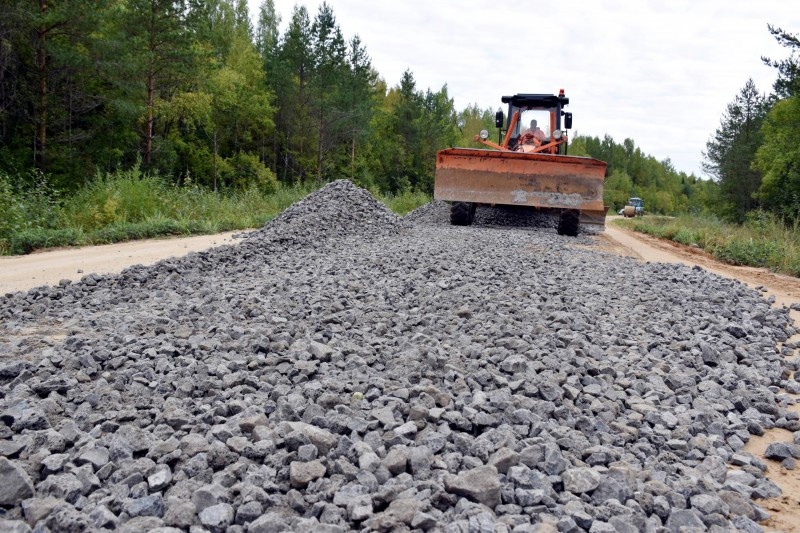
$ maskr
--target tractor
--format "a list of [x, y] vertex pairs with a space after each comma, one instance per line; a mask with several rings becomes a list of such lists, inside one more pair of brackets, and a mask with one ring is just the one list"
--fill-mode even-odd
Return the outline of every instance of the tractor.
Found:
[[603, 187], [607, 164], [594, 158], [568, 155], [567, 130], [572, 128], [572, 114], [563, 110], [569, 101], [562, 88], [558, 94], [518, 94], [500, 98], [507, 107], [507, 115], [500, 109], [495, 116], [495, 125], [498, 130], [497, 142], [490, 141], [488, 130], [482, 130], [474, 139], [486, 148], [447, 148], [437, 153], [433, 198], [450, 202], [450, 224], [465, 226], [471, 225], [474, 220], [477, 206], [526, 206], [558, 216], [557, 231], [559, 235], [577, 236], [581, 225], [603, 229], [607, 208], [603, 203]]

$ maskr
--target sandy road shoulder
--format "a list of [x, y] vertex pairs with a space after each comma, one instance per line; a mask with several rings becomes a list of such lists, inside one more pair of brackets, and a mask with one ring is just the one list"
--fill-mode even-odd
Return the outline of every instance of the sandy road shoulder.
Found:
[[143, 240], [97, 246], [50, 250], [23, 256], [0, 257], [0, 294], [27, 290], [36, 286], [57, 284], [62, 279], [77, 281], [89, 273], [108, 274], [117, 273], [130, 266], [138, 264], [149, 265], [171, 257], [176, 257], [222, 245], [234, 244], [243, 233], [239, 231], [225, 233], [178, 238]]

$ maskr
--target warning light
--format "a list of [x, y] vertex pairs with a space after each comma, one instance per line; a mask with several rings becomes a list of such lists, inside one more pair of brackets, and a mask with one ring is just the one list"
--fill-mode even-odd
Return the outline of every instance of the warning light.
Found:
[[565, 94], [565, 92], [563, 88], [562, 87], [559, 91], [559, 96], [563, 97]]

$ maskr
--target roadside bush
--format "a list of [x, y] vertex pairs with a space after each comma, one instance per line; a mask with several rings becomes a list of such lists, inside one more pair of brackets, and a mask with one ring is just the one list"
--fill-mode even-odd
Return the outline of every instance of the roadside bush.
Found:
[[52, 228], [57, 226], [59, 196], [57, 192], [50, 184], [45, 175], [36, 169], [32, 169], [20, 175], [12, 176], [4, 172], [0, 172], [0, 254], [9, 252], [13, 245], [11, 239], [13, 235], [20, 232], [38, 229]]
[[[246, 188], [216, 192], [197, 186], [187, 178], [183, 185], [172, 184], [157, 175], [143, 172], [137, 164], [132, 169], [96, 175], [92, 182], [61, 202], [42, 175], [34, 173], [26, 177], [25, 183], [33, 184], [23, 190], [16, 187], [9, 176], [0, 173], [0, 254], [25, 254], [37, 249], [65, 246], [109, 243], [174, 235], [204, 234], [260, 227], [291, 205], [317, 189], [319, 185], [313, 182], [288, 186], [273, 184], [271, 172], [265, 182], [252, 184]], [[392, 195], [375, 195], [394, 211], [402, 215], [429, 201], [430, 197], [422, 192], [410, 191]], [[246, 153], [240, 160], [252, 162]]]
[[692, 229], [682, 228], [678, 229], [673, 238], [677, 242], [689, 246], [694, 246], [699, 244], [699, 237], [697, 232]]
[[254, 184], [266, 192], [274, 191], [278, 186], [277, 179], [270, 169], [266, 167], [256, 155], [244, 152], [239, 152], [225, 160], [226, 165], [223, 171], [219, 173], [220, 181], [231, 185], [237, 188], [247, 187]]
[[714, 251], [713, 255], [720, 260], [731, 264], [762, 267], [768, 267], [780, 263], [779, 258], [781, 254], [781, 247], [778, 243], [771, 241], [750, 238], [746, 240], [742, 239], [733, 239], [729, 242], [718, 247]]
[[416, 190], [409, 190], [398, 194], [375, 195], [380, 199], [395, 213], [402, 216], [431, 201], [431, 197], [423, 192]]
[[67, 246], [73, 246], [85, 243], [83, 232], [75, 228], [54, 229], [42, 228], [32, 228], [23, 230], [12, 234], [8, 240], [10, 254], [19, 255], [26, 254], [38, 249], [62, 247]]
[[114, 224], [140, 222], [169, 208], [171, 197], [170, 187], [159, 176], [142, 172], [138, 164], [132, 168], [105, 174], [98, 174], [92, 182], [64, 201], [60, 221], [62, 226], [79, 227], [86, 231], [90, 231]]

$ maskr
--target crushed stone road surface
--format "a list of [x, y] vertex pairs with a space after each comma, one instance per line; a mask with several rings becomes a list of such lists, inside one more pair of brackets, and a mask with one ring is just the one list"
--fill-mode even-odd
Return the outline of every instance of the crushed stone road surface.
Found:
[[[789, 469], [800, 454], [800, 420], [795, 411], [795, 331], [787, 308], [773, 308], [759, 291], [696, 267], [639, 261], [607, 252], [596, 236], [560, 237], [550, 228], [504, 227], [502, 216], [493, 216], [490, 227], [453, 228], [447, 225], [447, 207], [434, 202], [400, 220], [366, 192], [340, 180], [312, 194], [239, 243], [168, 260], [0, 298], [0, 501], [0, 529], [80, 530], [99, 528], [138, 531], [164, 527], [218, 531], [538, 531], [678, 531], [684, 529], [759, 531], [772, 511], [763, 505], [785, 495], [766, 473], [778, 463]], [[745, 449], [752, 436], [784, 430], [793, 440], [769, 446], [766, 460]]]

